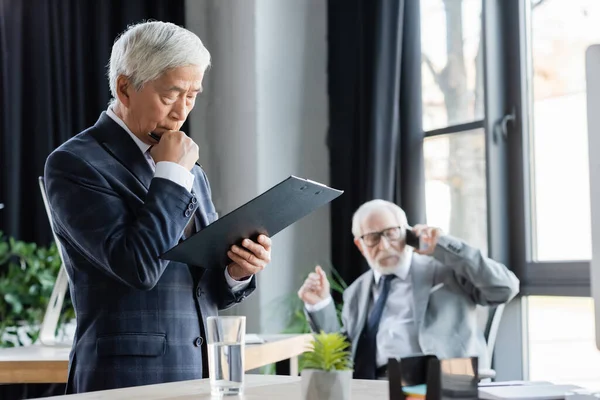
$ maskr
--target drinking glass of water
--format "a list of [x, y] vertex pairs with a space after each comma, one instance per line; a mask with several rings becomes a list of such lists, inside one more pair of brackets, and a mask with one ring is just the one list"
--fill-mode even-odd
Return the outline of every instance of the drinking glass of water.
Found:
[[244, 316], [224, 316], [220, 317], [207, 317], [207, 339], [209, 363], [209, 373], [212, 395], [220, 396], [225, 395], [235, 395], [243, 393], [244, 375], [244, 346], [245, 324], [246, 320]]

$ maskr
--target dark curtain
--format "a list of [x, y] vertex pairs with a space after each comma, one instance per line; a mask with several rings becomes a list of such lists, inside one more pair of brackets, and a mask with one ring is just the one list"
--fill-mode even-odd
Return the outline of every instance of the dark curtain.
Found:
[[[92, 1], [70, 0], [0, 0], [0, 202], [6, 205], [0, 212], [0, 230], [19, 239], [46, 245], [51, 242], [52, 237], [38, 186], [37, 177], [42, 175], [45, 161], [50, 152], [71, 137], [95, 123], [101, 111], [106, 109], [110, 96], [106, 72], [112, 46], [116, 36], [130, 24], [150, 19], [168, 21], [184, 26], [184, 0], [98, 0]], [[64, 392], [64, 385], [0, 385], [0, 398], [4, 400], [40, 397]]]
[[52, 238], [36, 178], [42, 175], [45, 161], [50, 152], [71, 137], [95, 123], [101, 111], [106, 109], [110, 96], [106, 74], [112, 45], [117, 35], [130, 24], [150, 19], [168, 21], [184, 26], [184, 0], [113, 0], [91, 1], [69, 0], [0, 0], [0, 63], [1, 67], [0, 126], [0, 202], [6, 206], [0, 213], [0, 230], [19, 239], [45, 245], [49, 244]]
[[332, 263], [348, 284], [369, 268], [353, 243], [351, 228], [353, 212], [364, 202], [377, 198], [393, 201], [405, 210], [410, 224], [424, 222], [424, 174], [422, 144], [420, 13], [418, 0], [328, 0], [328, 64], [330, 123], [328, 142], [330, 157], [330, 185], [346, 192], [331, 205]]

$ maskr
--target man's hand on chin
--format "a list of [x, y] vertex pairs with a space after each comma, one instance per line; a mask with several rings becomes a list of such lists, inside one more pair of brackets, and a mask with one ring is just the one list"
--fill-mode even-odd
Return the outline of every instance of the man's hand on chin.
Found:
[[263, 270], [271, 259], [271, 239], [264, 235], [259, 235], [256, 243], [249, 239], [244, 239], [241, 246], [233, 245], [227, 254], [233, 262], [227, 266], [230, 277], [238, 281], [244, 280]]

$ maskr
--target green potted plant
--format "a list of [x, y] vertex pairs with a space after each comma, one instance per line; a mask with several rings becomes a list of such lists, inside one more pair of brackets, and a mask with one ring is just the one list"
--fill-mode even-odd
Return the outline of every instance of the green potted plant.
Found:
[[348, 341], [341, 333], [326, 333], [315, 334], [309, 350], [304, 356], [304, 368], [301, 373], [301, 384], [304, 400], [349, 400], [353, 368]]
[[[57, 274], [61, 267], [61, 260], [56, 246], [53, 242], [49, 247], [38, 246], [34, 243], [28, 243], [5, 237], [0, 231], [0, 348], [28, 345], [37, 341], [39, 330], [54, 284]], [[70, 299], [66, 298], [59, 323], [59, 330], [67, 322], [74, 318], [74, 313]]]
[[[294, 292], [278, 298], [273, 302], [273, 312], [284, 315], [286, 322], [285, 328], [279, 333], [286, 334], [300, 334], [311, 333], [311, 329], [306, 317], [304, 307], [304, 303], [298, 297], [296, 290]], [[337, 293], [341, 295], [348, 286], [338, 272], [332, 266], [327, 273], [331, 288], [332, 294]], [[339, 303], [336, 308], [338, 319], [341, 325], [341, 316], [343, 304]], [[274, 364], [263, 370], [265, 374], [271, 374], [275, 373]], [[304, 367], [304, 355], [299, 356], [299, 371], [301, 372]], [[306, 279], [307, 275], [303, 275], [302, 280]]]

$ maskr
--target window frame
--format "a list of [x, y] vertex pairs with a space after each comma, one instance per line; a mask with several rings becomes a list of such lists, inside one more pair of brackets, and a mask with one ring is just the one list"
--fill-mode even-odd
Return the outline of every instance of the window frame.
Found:
[[444, 135], [457, 134], [474, 130], [484, 128], [484, 120], [480, 119], [472, 122], [446, 126], [447, 127], [432, 130], [424, 132], [424, 137], [427, 138]]
[[[484, 95], [484, 118], [476, 118], [470, 121], [456, 124], [451, 124], [441, 128], [437, 128], [423, 131], [423, 147], [426, 139], [439, 136], [445, 136], [465, 134], [479, 129], [483, 130], [484, 137], [486, 144], [486, 152], [485, 156], [486, 164], [486, 193], [486, 207], [488, 207], [488, 216], [489, 214], [489, 187], [488, 189], [489, 169], [487, 163], [488, 158], [487, 145], [488, 138], [486, 126], [485, 109], [486, 86], [484, 81], [483, 85]], [[490, 234], [489, 219], [488, 222], [487, 228], [488, 242], [488, 255], [489, 253], [489, 242]], [[480, 40], [484, 40], [483, 22], [480, 33]], [[482, 23], [483, 21], [483, 10], [486, 0], [480, 0], [482, 4]], [[484, 59], [483, 64], [484, 74], [484, 80], [486, 75], [485, 66], [485, 58]], [[483, 48], [483, 56], [485, 57], [485, 46]]]
[[[535, 295], [562, 296], [590, 296], [590, 262], [585, 260], [551, 261], [535, 261], [533, 257], [534, 251], [532, 171], [530, 165], [532, 120], [522, 116], [529, 116], [532, 106], [530, 93], [532, 88], [527, 69], [531, 60], [531, 0], [484, 0], [484, 31], [487, 36], [484, 42], [484, 50], [491, 54], [484, 59], [486, 67], [486, 78], [493, 73], [493, 54], [500, 55], [504, 69], [500, 87], [496, 93], [488, 87], [489, 81], [484, 82], [485, 94], [490, 96], [490, 108], [486, 103], [486, 112], [493, 109], [494, 104], [502, 104], [505, 110], [514, 110], [515, 120], [508, 125], [505, 154], [499, 154], [499, 149], [490, 149], [491, 158], [487, 160], [491, 170], [498, 169], [504, 173], [490, 174], [488, 184], [492, 189], [510, 182], [510, 191], [495, 191], [501, 200], [493, 199], [493, 189], [490, 193], [488, 212], [490, 232], [497, 230], [496, 237], [490, 237], [490, 255], [495, 258], [499, 256], [508, 260], [506, 264], [520, 278], [520, 295], [507, 306], [497, 339], [494, 364], [498, 380], [529, 379], [529, 359], [528, 296]], [[491, 112], [485, 116], [489, 121], [486, 130], [492, 129], [491, 122], [499, 116]], [[494, 243], [499, 238], [508, 246], [504, 249]], [[499, 215], [503, 208], [508, 214]], [[522, 339], [515, 341], [515, 336]]]
[[[488, 216], [488, 247], [490, 257], [505, 263], [521, 279], [521, 295], [590, 296], [590, 260], [535, 261], [533, 256], [534, 250], [533, 202], [535, 198], [533, 187], [533, 171], [531, 167], [532, 134], [532, 121], [527, 116], [532, 115], [533, 105], [531, 99], [532, 85], [528, 78], [528, 70], [531, 66], [531, 0], [482, 0], [482, 26], [484, 82], [484, 119], [452, 125], [423, 132], [424, 139], [441, 135], [454, 135], [484, 127], [486, 138], [486, 176]], [[507, 138], [498, 137], [495, 132], [500, 120], [513, 111], [515, 119], [507, 124]]]
[[[488, 235], [488, 255], [506, 265], [520, 278], [520, 295], [506, 307], [496, 344], [496, 353], [494, 364], [498, 380], [527, 379], [529, 374], [528, 323], [528, 305], [527, 296], [537, 295], [552, 296], [590, 296], [590, 260], [538, 261], [534, 260], [533, 178], [531, 164], [532, 129], [531, 112], [533, 108], [531, 92], [532, 87], [527, 74], [532, 59], [531, 46], [531, 0], [482, 0], [482, 26], [484, 82], [484, 119], [424, 132], [424, 138], [447, 134], [456, 134], [476, 128], [484, 128], [486, 144], [486, 171]], [[508, 123], [506, 138], [495, 133], [498, 123], [511, 112], [515, 119]], [[522, 339], [515, 341], [515, 336]]]
[[507, 89], [506, 104], [507, 109], [514, 109], [516, 114], [516, 122], [508, 125], [508, 159], [504, 161], [504, 169], [508, 171], [508, 178], [512, 185], [509, 197], [510, 234], [508, 238], [510, 245], [510, 263], [521, 282], [521, 295], [586, 296], [590, 296], [590, 260], [538, 261], [534, 260], [534, 237], [535, 231], [533, 210], [535, 197], [533, 189], [534, 179], [531, 164], [532, 136], [532, 120], [533, 105], [531, 99], [532, 83], [528, 78], [528, 71], [531, 67], [532, 58], [531, 47], [531, 0], [509, 0], [504, 3], [500, 15], [505, 40], [504, 53], [507, 69], [505, 88]]

